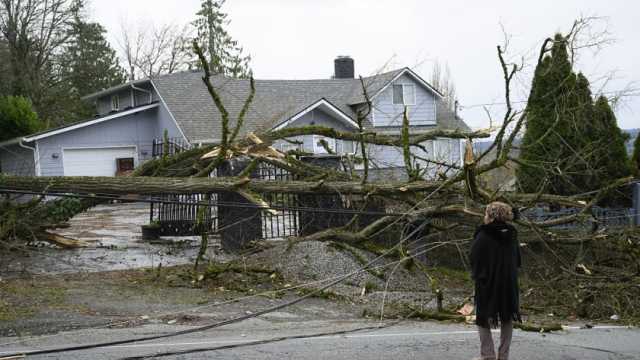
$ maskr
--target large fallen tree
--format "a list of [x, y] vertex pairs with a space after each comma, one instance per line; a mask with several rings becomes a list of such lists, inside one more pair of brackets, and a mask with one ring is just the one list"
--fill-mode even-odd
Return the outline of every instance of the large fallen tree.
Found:
[[[599, 191], [581, 195], [567, 196], [540, 193], [530, 194], [489, 190], [479, 179], [485, 174], [517, 160], [511, 157], [515, 139], [526, 124], [529, 109], [514, 110], [511, 98], [511, 86], [522, 65], [510, 63], [505, 59], [503, 46], [496, 47], [504, 81], [506, 110], [500, 127], [473, 131], [431, 129], [414, 134], [410, 132], [407, 110], [404, 112], [402, 130], [399, 135], [382, 135], [365, 129], [362, 125], [372, 106], [364, 81], [361, 88], [368, 107], [357, 112], [358, 131], [350, 133], [316, 125], [269, 131], [239, 137], [244, 121], [244, 116], [252, 102], [255, 92], [254, 81], [250, 81], [251, 90], [232, 128], [228, 112], [210, 79], [212, 75], [200, 48], [194, 43], [194, 50], [199, 55], [204, 71], [203, 81], [221, 116], [222, 133], [218, 144], [196, 148], [171, 156], [166, 155], [141, 165], [131, 177], [21, 177], [0, 175], [0, 189], [19, 191], [121, 195], [128, 194], [150, 195], [237, 192], [256, 206], [268, 208], [269, 204], [261, 199], [261, 194], [277, 193], [300, 194], [331, 194], [381, 199], [400, 203], [407, 222], [420, 218], [440, 218], [456, 224], [461, 216], [478, 220], [486, 203], [497, 200], [505, 201], [519, 208], [533, 207], [537, 202], [579, 208], [579, 212], [540, 222], [521, 220], [520, 225], [532, 227], [549, 227], [590, 218], [590, 209], [611, 192], [631, 182], [631, 178], [618, 179]], [[336, 139], [355, 141], [361, 151], [347, 159], [365, 164], [361, 172], [346, 172], [322, 167], [304, 162], [293, 153], [283, 153], [271, 146], [277, 141], [287, 141], [300, 135], [320, 135]], [[424, 148], [424, 141], [441, 138], [466, 139], [467, 143], [462, 167], [456, 172], [438, 172], [437, 179], [425, 179], [425, 172], [413, 166], [417, 157], [412, 150]], [[369, 160], [367, 145], [381, 145], [399, 148], [403, 154], [408, 182], [372, 182], [368, 180]], [[363, 228], [355, 228], [352, 223], [345, 227], [325, 230], [307, 237], [315, 240], [335, 238], [353, 242], [363, 241], [391, 223], [398, 222], [397, 217], [385, 216]], [[249, 176], [261, 162], [286, 169], [296, 180], [280, 181], [260, 180]], [[223, 163], [245, 158], [245, 169], [236, 176], [218, 177], [211, 176]], [[496, 133], [495, 139], [489, 148], [476, 156], [473, 151], [473, 139], [489, 137], [492, 132]], [[544, 57], [554, 40], [550, 38], [543, 41], [538, 58], [538, 64]], [[576, 35], [573, 28], [569, 36]]]

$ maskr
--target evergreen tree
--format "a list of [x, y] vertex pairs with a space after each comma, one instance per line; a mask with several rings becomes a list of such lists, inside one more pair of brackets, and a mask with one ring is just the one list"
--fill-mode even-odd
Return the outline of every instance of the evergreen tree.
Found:
[[572, 67], [568, 57], [566, 39], [557, 33], [550, 55], [545, 56], [535, 71], [527, 107], [527, 125], [522, 144], [520, 159], [523, 164], [518, 169], [517, 174], [519, 187], [526, 192], [534, 192], [541, 191], [562, 194], [575, 192], [576, 187], [571, 180], [573, 161], [575, 155], [572, 148], [566, 144], [575, 140], [574, 119], [576, 115], [574, 111], [580, 107], [580, 98], [577, 94], [576, 89], [577, 77], [572, 71]]
[[80, 15], [76, 14], [71, 25], [71, 36], [61, 58], [62, 76], [75, 94], [82, 96], [123, 83], [126, 79], [124, 71], [119, 64], [115, 51], [110, 45], [105, 36], [106, 31], [103, 26], [98, 23], [86, 22]]
[[598, 189], [608, 184], [615, 179], [629, 175], [629, 162], [625, 147], [626, 137], [617, 126], [616, 118], [605, 97], [600, 97], [594, 103], [588, 79], [582, 74], [574, 74], [568, 55], [566, 39], [558, 34], [554, 39], [551, 54], [546, 56], [536, 69], [527, 106], [527, 127], [524, 135], [520, 157], [522, 163], [517, 172], [518, 183], [522, 190], [529, 192], [541, 191], [564, 195], [570, 195]]
[[30, 134], [41, 130], [41, 124], [36, 113], [32, 108], [31, 102], [26, 98], [18, 96], [7, 96], [5, 97], [0, 97], [0, 141], [8, 140], [13, 138]]
[[[207, 55], [212, 73], [238, 78], [247, 78], [251, 75], [251, 71], [249, 67], [250, 55], [243, 55], [243, 48], [229, 34], [224, 27], [228, 25], [227, 14], [221, 10], [226, 0], [202, 0], [201, 7], [197, 14], [196, 20], [192, 23], [197, 31], [197, 40], [203, 51]], [[193, 66], [197, 68], [201, 67], [196, 57], [193, 62]]]
[[612, 180], [631, 175], [631, 169], [628, 155], [625, 144], [628, 139], [629, 135], [622, 132], [617, 123], [616, 117], [609, 104], [608, 99], [604, 96], [600, 96], [596, 101], [594, 110], [595, 118], [595, 122], [599, 128], [600, 147], [594, 168], [598, 168], [600, 182], [599, 187], [606, 185]]
[[106, 31], [103, 26], [97, 23], [87, 22], [81, 14], [81, 6], [74, 15], [69, 31], [69, 39], [58, 60], [59, 64], [59, 77], [61, 81], [61, 94], [71, 95], [63, 108], [58, 109], [60, 117], [72, 120], [77, 120], [91, 115], [92, 109], [85, 103], [81, 101], [81, 97], [106, 88], [123, 83], [126, 79], [124, 70], [120, 67], [115, 50], [111, 48], [104, 35]]

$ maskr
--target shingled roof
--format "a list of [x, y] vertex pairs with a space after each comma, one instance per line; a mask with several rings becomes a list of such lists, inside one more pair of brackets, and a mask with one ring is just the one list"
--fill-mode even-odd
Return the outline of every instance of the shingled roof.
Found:
[[[318, 80], [255, 80], [256, 91], [254, 99], [246, 115], [241, 133], [265, 131], [270, 129], [297, 114], [312, 104], [322, 99], [328, 101], [352, 119], [356, 119], [355, 106], [364, 102], [360, 79], [320, 79]], [[151, 79], [154, 85], [187, 138], [192, 142], [218, 140], [215, 136], [221, 133], [220, 116], [202, 80], [202, 72], [190, 71], [171, 74]], [[238, 115], [250, 91], [249, 80], [228, 78], [214, 75], [211, 80], [214, 87], [218, 92], [230, 116], [231, 126], [234, 126]], [[467, 124], [450, 112], [441, 102], [437, 107], [437, 128], [468, 130]], [[372, 97], [406, 69], [399, 69], [363, 79], [368, 92]]]

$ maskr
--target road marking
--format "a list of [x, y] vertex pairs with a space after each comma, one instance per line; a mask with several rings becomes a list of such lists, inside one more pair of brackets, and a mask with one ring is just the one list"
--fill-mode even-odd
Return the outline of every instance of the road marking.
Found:
[[[461, 330], [457, 331], [421, 332], [389, 333], [381, 333], [338, 335], [311, 337], [303, 339], [293, 339], [295, 340], [312, 341], [316, 340], [343, 339], [376, 338], [374, 337], [416, 337], [420, 336], [425, 337], [431, 336], [454, 335], [462, 335], [477, 334], [477, 330]], [[164, 347], [191, 346], [202, 345], [249, 343], [259, 341], [270, 340], [268, 339], [250, 339], [244, 338], [242, 339], [216, 340], [193, 342], [159, 343], [128, 344], [124, 345], [118, 345], [98, 348], [135, 348]], [[562, 326], [566, 330], [600, 330], [623, 329], [632, 329], [631, 327], [625, 326], [595, 326], [590, 329], [586, 329], [576, 326]], [[0, 351], [0, 355], [14, 353], [26, 353], [42, 349], [17, 349], [9, 351]], [[493, 332], [500, 332], [496, 328]]]

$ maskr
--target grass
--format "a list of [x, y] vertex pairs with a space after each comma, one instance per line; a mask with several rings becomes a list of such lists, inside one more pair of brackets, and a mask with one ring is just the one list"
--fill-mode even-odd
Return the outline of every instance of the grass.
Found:
[[37, 313], [39, 309], [46, 308], [66, 308], [66, 289], [60, 287], [48, 286], [35, 286], [34, 284], [24, 281], [17, 281], [10, 284], [6, 283], [0, 285], [0, 321], [14, 321], [20, 319], [31, 317]]

